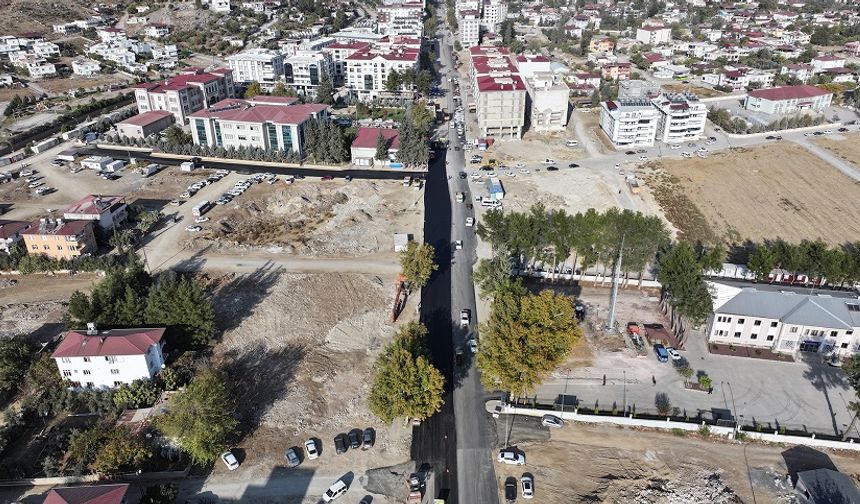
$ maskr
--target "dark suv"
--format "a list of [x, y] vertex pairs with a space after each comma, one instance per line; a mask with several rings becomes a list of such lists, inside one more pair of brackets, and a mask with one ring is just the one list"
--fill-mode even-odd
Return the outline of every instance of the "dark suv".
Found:
[[341, 454], [345, 453], [348, 449], [347, 444], [347, 436], [341, 433], [337, 435], [334, 439], [335, 446], [337, 454]]
[[517, 482], [515, 478], [511, 477], [506, 479], [505, 486], [505, 498], [507, 503], [512, 503], [516, 501], [517, 491]]

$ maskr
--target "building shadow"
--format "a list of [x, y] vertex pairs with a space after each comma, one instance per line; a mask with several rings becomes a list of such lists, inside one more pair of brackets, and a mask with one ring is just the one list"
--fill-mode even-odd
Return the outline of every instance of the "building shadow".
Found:
[[831, 397], [832, 389], [838, 388], [847, 389], [848, 385], [847, 379], [844, 372], [839, 368], [830, 366], [823, 362], [822, 358], [818, 353], [806, 352], [801, 352], [800, 359], [807, 367], [804, 371], [803, 375], [816, 390], [821, 393], [826, 403], [828, 416], [830, 420], [834, 435], [841, 435], [841, 429], [837, 420], [837, 414], [834, 405], [834, 401], [838, 398]]
[[838, 469], [827, 454], [807, 446], [801, 445], [797, 445], [782, 452], [781, 454], [786, 465], [789, 476], [793, 486], [797, 484], [797, 474], [801, 472], [818, 469], [829, 469], [838, 472]]

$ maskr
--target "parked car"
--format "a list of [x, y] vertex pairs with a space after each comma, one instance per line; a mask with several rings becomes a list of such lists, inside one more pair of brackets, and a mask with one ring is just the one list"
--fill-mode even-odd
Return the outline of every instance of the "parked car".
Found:
[[576, 168], [580, 166], [576, 163], [571, 163], [567, 166], [570, 168]]
[[507, 503], [512, 503], [516, 501], [517, 487], [516, 479], [512, 477], [506, 480], [505, 485], [505, 499]]
[[473, 337], [467, 341], [467, 345], [471, 353], [475, 354], [478, 350], [478, 345], [477, 340]]
[[304, 448], [306, 455], [309, 460], [313, 460], [319, 458], [319, 452], [316, 445], [316, 441], [314, 439], [310, 439], [304, 442]]
[[345, 494], [348, 490], [348, 486], [346, 484], [343, 480], [338, 480], [326, 490], [322, 497], [324, 502], [331, 502]]
[[202, 227], [200, 226], [194, 225], [192, 226], [187, 226], [185, 229], [186, 231], [191, 232], [197, 232], [202, 231]]
[[558, 171], [558, 167], [554, 166], [549, 166], [545, 169], [548, 171]]
[[297, 467], [301, 462], [295, 449], [296, 448], [290, 447], [285, 452], [285, 457], [287, 461], [287, 466], [291, 468], [293, 467]]
[[654, 351], [657, 357], [658, 361], [663, 362], [668, 362], [669, 358], [669, 355], [666, 349], [663, 345], [658, 343], [654, 345]]
[[547, 165], [551, 165], [555, 163], [555, 160], [548, 158], [546, 158], [546, 159], [542, 161], [542, 163]]
[[234, 454], [230, 451], [225, 451], [227, 452], [222, 453], [220, 458], [224, 463], [230, 471], [238, 469], [240, 465]]
[[349, 445], [351, 449], [357, 449], [361, 447], [361, 436], [362, 432], [357, 429], [352, 429], [348, 435]]
[[513, 465], [525, 465], [525, 458], [523, 454], [516, 452], [512, 450], [501, 450], [498, 455], [497, 461], [504, 464]]
[[463, 246], [462, 240], [457, 240], [454, 242], [455, 250], [460, 250], [464, 247]]
[[472, 227], [474, 224], [474, 218], [472, 217], [467, 217], [465, 221], [466, 228], [467, 227]]
[[638, 157], [639, 161], [648, 161], [648, 157], [644, 155], [642, 155]]
[[525, 499], [532, 499], [534, 495], [534, 491], [533, 480], [531, 476], [527, 475], [523, 475], [520, 480], [521, 484], [522, 496]]
[[322, 179], [320, 180], [325, 181], [329, 181], [334, 179], [334, 177], [332, 176], [324, 176], [320, 178]]
[[471, 320], [471, 313], [469, 309], [461, 309], [460, 316], [460, 323], [461, 327], [465, 327], [469, 325]]
[[362, 445], [361, 447], [364, 451], [373, 447], [375, 443], [375, 431], [371, 428], [365, 428], [362, 434]]
[[337, 435], [334, 439], [335, 448], [337, 454], [341, 454], [345, 453], [348, 449], [347, 442], [347, 436], [341, 433]]
[[682, 359], [682, 358], [681, 354], [674, 348], [670, 347], [666, 349], [666, 350], [669, 355], [671, 359], [677, 361]]
[[195, 223], [199, 223], [198, 224], [207, 222], [211, 219], [209, 217], [201, 216], [195, 218]]
[[562, 418], [552, 415], [547, 414], [541, 418], [541, 422], [542, 426], [553, 428], [563, 428], [565, 424]]

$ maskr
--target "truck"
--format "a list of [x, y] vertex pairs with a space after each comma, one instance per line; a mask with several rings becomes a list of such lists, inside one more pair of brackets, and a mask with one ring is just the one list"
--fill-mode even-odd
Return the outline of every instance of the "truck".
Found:
[[152, 163], [140, 168], [140, 174], [144, 177], [148, 177], [158, 172], [162, 168], [160, 164]]
[[455, 196], [456, 200], [457, 203], [461, 203], [464, 201], [465, 197], [464, 193], [462, 192], [457, 192]]
[[192, 212], [193, 216], [199, 217], [206, 213], [211, 207], [211, 202], [205, 200], [193, 207]]

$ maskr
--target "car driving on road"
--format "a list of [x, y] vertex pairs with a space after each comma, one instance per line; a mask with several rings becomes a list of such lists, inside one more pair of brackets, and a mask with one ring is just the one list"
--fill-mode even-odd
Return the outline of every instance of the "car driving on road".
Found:
[[464, 327], [469, 325], [471, 320], [471, 314], [469, 309], [462, 309], [460, 313], [460, 323], [461, 327]]

